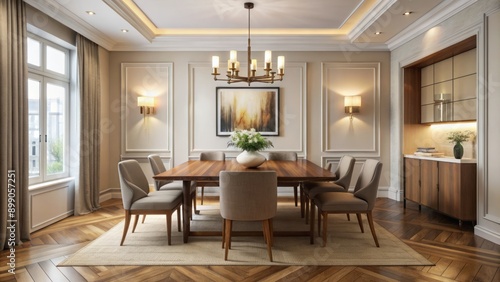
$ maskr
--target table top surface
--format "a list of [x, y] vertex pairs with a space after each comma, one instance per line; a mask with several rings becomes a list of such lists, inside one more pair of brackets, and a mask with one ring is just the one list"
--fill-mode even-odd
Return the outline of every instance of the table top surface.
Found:
[[312, 180], [331, 181], [335, 179], [335, 173], [325, 169], [305, 159], [300, 159], [296, 161], [267, 161], [256, 168], [246, 168], [235, 161], [237, 160], [215, 161], [207, 161], [191, 160], [174, 167], [153, 177], [157, 180], [187, 180], [191, 181], [202, 180], [219, 180], [219, 171], [266, 171], [270, 170], [276, 172], [278, 181], [303, 181]]

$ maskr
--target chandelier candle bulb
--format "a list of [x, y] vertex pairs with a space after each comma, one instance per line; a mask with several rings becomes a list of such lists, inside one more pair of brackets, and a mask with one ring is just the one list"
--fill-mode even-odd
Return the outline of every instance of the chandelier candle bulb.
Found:
[[218, 73], [219, 63], [219, 57], [217, 56], [212, 56], [212, 64], [213, 72], [214, 74]]
[[272, 59], [272, 51], [268, 50], [266, 50], [265, 53], [265, 63], [271, 63]]
[[230, 61], [234, 63], [237, 62], [237, 51], [235, 50], [231, 50], [230, 53]]
[[277, 61], [279, 72], [281, 74], [285, 73], [284, 72], [285, 61], [285, 57], [283, 56], [278, 56]]
[[257, 68], [257, 60], [256, 59], [252, 59], [251, 70], [256, 70]]

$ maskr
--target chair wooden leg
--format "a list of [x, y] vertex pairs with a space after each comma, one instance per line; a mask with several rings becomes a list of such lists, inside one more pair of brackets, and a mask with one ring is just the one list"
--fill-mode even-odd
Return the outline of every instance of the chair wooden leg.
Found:
[[270, 219], [268, 219], [263, 221], [264, 231], [264, 237], [267, 238], [267, 250], [269, 258], [271, 262], [273, 261], [272, 254], [272, 224]]
[[310, 210], [310, 244], [314, 244], [314, 225], [315, 217], [314, 219], [315, 213], [315, 206], [314, 206], [311, 201]]
[[300, 203], [301, 215], [302, 218], [304, 218], [305, 214], [305, 197], [303, 189], [302, 182], [299, 186]]
[[318, 218], [317, 222], [318, 226], [318, 236], [321, 236], [321, 226], [322, 222], [321, 219], [322, 214], [319, 209], [318, 207], [318, 212], [317, 214]]
[[201, 205], [203, 205], [204, 197], [204, 186], [202, 186], [201, 189]]
[[167, 235], [168, 245], [171, 245], [171, 224], [172, 218], [171, 219], [172, 214], [172, 211], [167, 211], [166, 217], [167, 231]]
[[[201, 211], [197, 210], [197, 205], [196, 192], [195, 192], [193, 196], [192, 194], [193, 204], [193, 209], [195, 214], [199, 214], [200, 212]], [[196, 189], [194, 190], [196, 191]]]
[[358, 222], [358, 223], [360, 227], [362, 233], [364, 233], [364, 226], [363, 228], [362, 218], [360, 213], [358, 213], [356, 214]]
[[138, 222], [139, 216], [137, 213], [134, 218], [134, 222], [133, 226], [132, 233], [134, 233]]
[[327, 229], [328, 217], [328, 213], [324, 212], [321, 212], [321, 214], [323, 218], [323, 237], [323, 247], [327, 246], [326, 245], [327, 239]]
[[225, 236], [226, 220], [224, 219], [222, 219], [222, 227], [223, 225], [222, 230], [222, 247], [224, 250], [225, 244]]
[[304, 203], [305, 201], [305, 208], [304, 206], [305, 212], [305, 223], [308, 224], [309, 222], [309, 216], [310, 210], [313, 204], [311, 199], [309, 199], [308, 195], [304, 194], [305, 198]]
[[373, 238], [377, 247], [380, 247], [379, 244], [375, 231], [372, 215], [371, 211], [368, 211], [367, 214], [367, 216], [371, 231]]
[[122, 239], [121, 238], [120, 246], [122, 246], [126, 237], [130, 223], [131, 216], [130, 211], [126, 210], [125, 213], [125, 219], [123, 232]]
[[224, 260], [227, 260], [229, 248], [230, 248], [231, 234], [232, 225], [232, 221], [228, 219], [225, 219], [226, 223], [225, 224], [225, 251]]
[[347, 220], [350, 221], [350, 215], [351, 214], [347, 213], [346, 212]]
[[295, 205], [297, 208], [298, 204], [298, 190], [297, 186], [292, 187], [294, 188], [294, 195]]
[[180, 205], [179, 208], [177, 210], [177, 220], [178, 232], [181, 232], [181, 209], [182, 209]]
[[146, 218], [146, 214], [143, 215], [142, 224], [144, 224]]

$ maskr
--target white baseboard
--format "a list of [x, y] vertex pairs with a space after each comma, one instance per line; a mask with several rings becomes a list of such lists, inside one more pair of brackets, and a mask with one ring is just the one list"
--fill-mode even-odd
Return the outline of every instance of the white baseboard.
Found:
[[121, 199], [121, 192], [120, 188], [110, 188], [106, 190], [100, 192], [99, 202], [101, 203], [107, 200], [116, 198]]
[[481, 226], [477, 225], [474, 228], [474, 234], [476, 235], [492, 242], [500, 245], [500, 234], [493, 231], [485, 228]]

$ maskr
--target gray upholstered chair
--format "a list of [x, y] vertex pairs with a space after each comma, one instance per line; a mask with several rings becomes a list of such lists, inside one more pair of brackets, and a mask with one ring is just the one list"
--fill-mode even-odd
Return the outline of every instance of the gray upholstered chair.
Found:
[[364, 232], [361, 214], [366, 213], [368, 221], [373, 238], [377, 247], [379, 247], [378, 239], [375, 232], [372, 215], [372, 211], [374, 207], [378, 189], [382, 167], [382, 163], [376, 160], [368, 159], [364, 163], [356, 183], [355, 188], [353, 193], [347, 192], [326, 192], [317, 194], [313, 199], [311, 207], [310, 218], [310, 243], [314, 244], [314, 206], [318, 206], [318, 215], [322, 215], [322, 222], [323, 228], [322, 232], [323, 246], [326, 246], [327, 236], [327, 230], [328, 214], [335, 213], [356, 213], [361, 232]]
[[[157, 191], [178, 190], [183, 191], [183, 185], [182, 181], [174, 181], [158, 180], [154, 180], [156, 192]], [[166, 171], [164, 164], [159, 155], [155, 154], [150, 154], [148, 158], [152, 169], [153, 175], [156, 175]], [[193, 199], [193, 209], [195, 213], [199, 213], [196, 207], [196, 183], [192, 181], [191, 186], [191, 195]], [[145, 217], [144, 215], [143, 222], [144, 222]]]
[[[296, 161], [298, 160], [297, 153], [295, 152], [269, 152], [268, 155], [268, 160], [287, 161]], [[298, 199], [299, 201], [298, 192], [298, 187], [300, 186], [300, 182], [278, 182], [278, 186], [281, 187], [293, 187], [294, 191], [294, 196], [295, 206], [298, 206]]]
[[[350, 185], [355, 162], [356, 161], [354, 157], [346, 155], [344, 155], [340, 160], [335, 172], [336, 180], [332, 182], [320, 182], [306, 181], [302, 183], [302, 191], [304, 199], [305, 207], [305, 212], [306, 224], [309, 216], [309, 207], [311, 204], [311, 199], [315, 197], [318, 193], [329, 192], [347, 192]], [[349, 220], [349, 214], [348, 217]]]
[[171, 217], [174, 211], [177, 211], [178, 227], [180, 231], [180, 208], [182, 204], [183, 195], [181, 190], [174, 190], [149, 192], [149, 183], [139, 164], [136, 160], [126, 160], [118, 163], [118, 168], [120, 183], [123, 205], [125, 212], [125, 221], [123, 233], [120, 246], [124, 243], [130, 223], [131, 216], [135, 214], [135, 218], [132, 233], [135, 231], [139, 215], [154, 214], [165, 214], [167, 218], [167, 231], [168, 245], [171, 245]]
[[[201, 152], [199, 157], [200, 161], [225, 161], [225, 152], [215, 151], [213, 152]], [[197, 181], [197, 182], [196, 186], [201, 187], [201, 192], [200, 201], [201, 205], [203, 205], [204, 197], [204, 188], [207, 187], [218, 187], [220, 182], [216, 181]]]
[[223, 219], [223, 248], [225, 245], [225, 252], [224, 259], [227, 260], [229, 247], [231, 249], [231, 239], [232, 221], [262, 221], [264, 237], [267, 244], [267, 250], [270, 261], [272, 261], [272, 252], [271, 248], [273, 240], [272, 218], [276, 215], [277, 207], [277, 179], [276, 172], [272, 171], [238, 172], [221, 171], [219, 179], [220, 183], [220, 212]]

